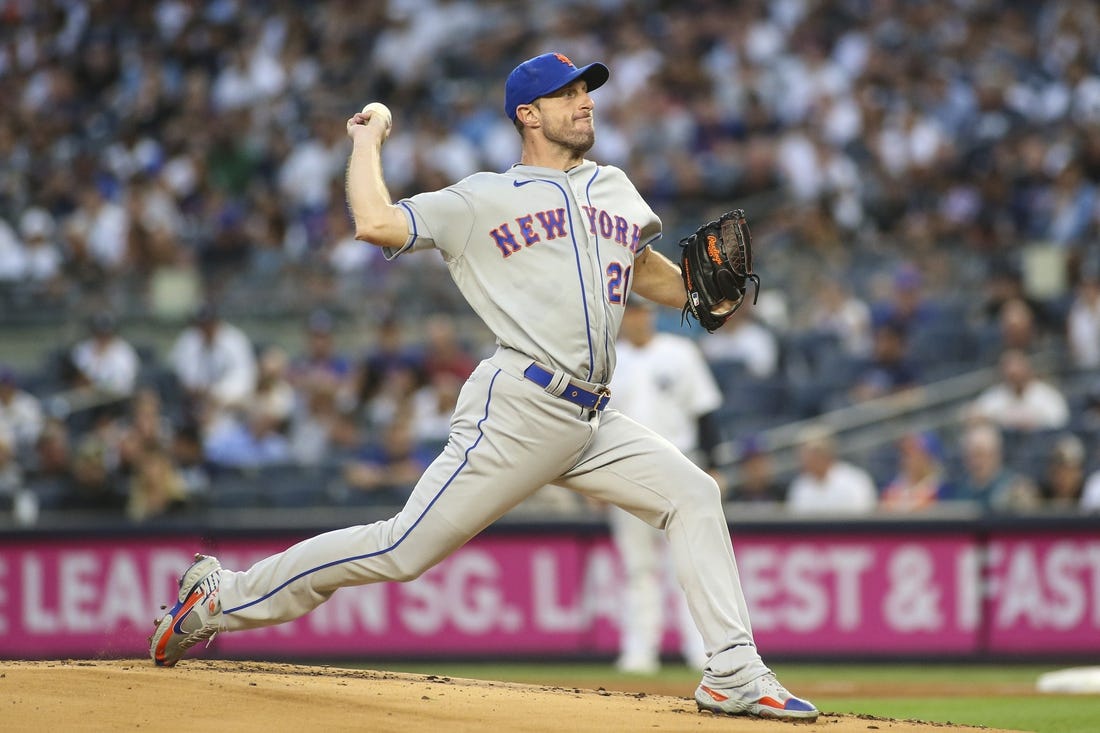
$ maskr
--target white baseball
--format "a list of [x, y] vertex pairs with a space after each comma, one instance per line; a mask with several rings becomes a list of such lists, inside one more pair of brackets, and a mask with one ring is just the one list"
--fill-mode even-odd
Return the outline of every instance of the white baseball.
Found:
[[387, 128], [392, 127], [392, 116], [391, 112], [387, 106], [380, 102], [372, 102], [364, 106], [360, 113], [365, 114], [370, 113], [372, 118], [377, 117], [384, 119]]

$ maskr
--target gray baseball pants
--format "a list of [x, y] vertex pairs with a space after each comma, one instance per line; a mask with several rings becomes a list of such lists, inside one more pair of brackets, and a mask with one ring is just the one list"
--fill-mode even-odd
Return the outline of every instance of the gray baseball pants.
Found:
[[420, 478], [402, 511], [388, 520], [331, 531], [303, 541], [240, 572], [222, 571], [220, 592], [225, 630], [234, 631], [287, 622], [306, 614], [344, 586], [415, 579], [541, 487], [553, 483], [622, 508], [667, 533], [678, 580], [703, 639], [708, 659], [703, 681], [716, 687], [741, 685], [767, 672], [754, 644], [747, 610], [716, 483], [669, 442], [613, 409], [594, 414], [550, 393], [521, 376], [531, 359], [504, 347], [477, 367], [461, 391], [446, 448]]

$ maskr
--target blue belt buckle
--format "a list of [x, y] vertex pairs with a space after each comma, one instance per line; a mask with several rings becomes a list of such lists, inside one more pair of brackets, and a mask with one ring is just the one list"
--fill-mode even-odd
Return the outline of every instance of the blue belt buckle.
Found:
[[[601, 386], [596, 392], [590, 391], [570, 382], [569, 386], [560, 396], [564, 399], [592, 411], [602, 411], [611, 397], [611, 390], [605, 386]], [[536, 363], [532, 363], [524, 372], [524, 377], [546, 389], [553, 377], [553, 373], [543, 368]]]

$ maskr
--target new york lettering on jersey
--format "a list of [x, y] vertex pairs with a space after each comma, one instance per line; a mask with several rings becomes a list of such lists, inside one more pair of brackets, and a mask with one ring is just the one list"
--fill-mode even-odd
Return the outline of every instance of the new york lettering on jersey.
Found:
[[[411, 249], [433, 246], [442, 251], [457, 286], [501, 343], [589, 382], [608, 378], [615, 365], [612, 344], [629, 291], [634, 255], [660, 234], [660, 221], [620, 170], [587, 162], [568, 172], [518, 165], [501, 174], [476, 174], [440, 192], [417, 195], [403, 202], [410, 219]], [[514, 314], [534, 311], [541, 317], [520, 326]]]
[[[516, 217], [513, 225], [507, 221], [490, 231], [489, 235], [504, 257], [540, 242], [545, 237], [547, 241], [566, 236], [564, 207], [553, 210], [539, 211]], [[641, 247], [642, 229], [638, 224], [629, 222], [624, 217], [593, 206], [581, 205], [581, 209], [586, 216], [589, 235], [598, 236], [630, 249], [635, 255]], [[534, 225], [536, 221], [542, 228], [537, 232]], [[513, 232], [513, 228], [518, 231], [519, 237]]]

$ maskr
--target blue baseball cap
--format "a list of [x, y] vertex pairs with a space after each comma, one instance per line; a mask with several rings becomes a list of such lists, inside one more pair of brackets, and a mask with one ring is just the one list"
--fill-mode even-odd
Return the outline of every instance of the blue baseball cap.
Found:
[[505, 112], [510, 119], [516, 121], [516, 109], [519, 105], [528, 104], [577, 80], [583, 78], [587, 83], [589, 92], [604, 84], [609, 78], [609, 70], [604, 64], [597, 62], [579, 68], [564, 54], [551, 52], [531, 58], [517, 66], [508, 76], [505, 87]]

